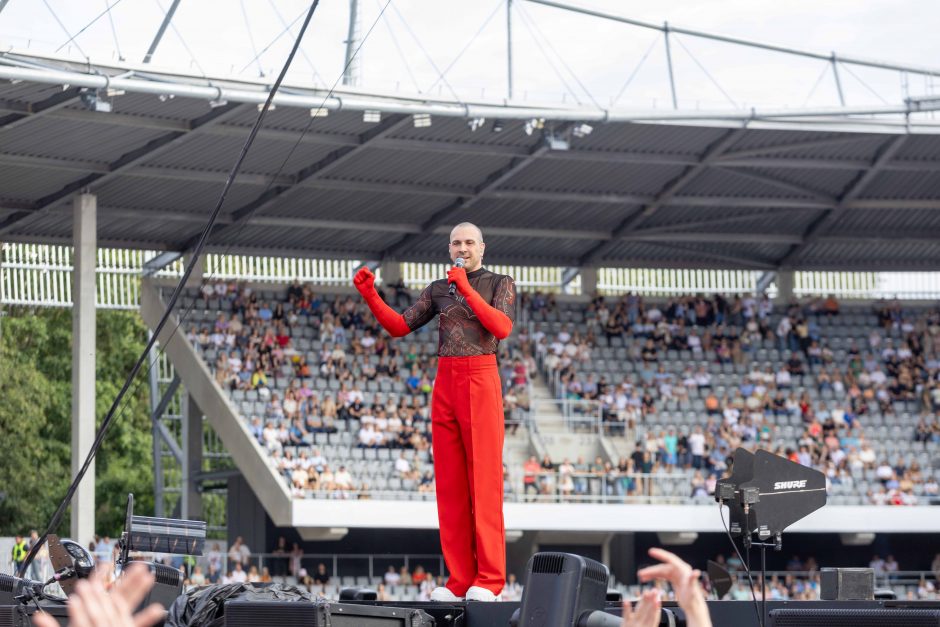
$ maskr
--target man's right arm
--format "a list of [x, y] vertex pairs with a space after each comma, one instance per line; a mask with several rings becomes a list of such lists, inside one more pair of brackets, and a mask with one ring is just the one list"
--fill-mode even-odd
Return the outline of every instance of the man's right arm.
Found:
[[410, 333], [411, 329], [402, 315], [395, 311], [381, 299], [374, 287], [374, 274], [366, 267], [362, 267], [354, 277], [354, 285], [363, 297], [373, 314], [385, 330], [394, 337], [402, 337]]

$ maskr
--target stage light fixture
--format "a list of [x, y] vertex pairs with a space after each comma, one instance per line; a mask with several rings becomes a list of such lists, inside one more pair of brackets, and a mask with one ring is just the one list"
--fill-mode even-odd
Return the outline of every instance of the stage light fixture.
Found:
[[112, 112], [112, 104], [101, 96], [97, 90], [87, 90], [82, 92], [80, 99], [84, 106], [90, 111], [108, 113]]
[[310, 117], [327, 117], [329, 114], [329, 110], [323, 107], [310, 108]]
[[575, 137], [580, 138], [590, 135], [593, 130], [593, 127], [585, 123], [576, 125], [572, 130], [572, 133]]
[[[272, 102], [268, 108], [268, 111], [274, 111], [276, 107], [274, 103]], [[258, 111], [260, 112], [264, 107], [264, 103], [259, 103], [257, 106]]]
[[504, 129], [504, 125], [503, 121], [499, 120], [494, 120], [493, 122], [492, 129], [491, 129], [493, 133], [501, 133]]
[[210, 108], [216, 108], [228, 105], [228, 101], [222, 98], [218, 98], [209, 101]]
[[545, 143], [550, 150], [563, 151], [569, 150], [570, 144], [568, 140], [560, 136], [553, 133], [546, 133], [544, 136]]
[[544, 128], [545, 119], [541, 118], [534, 118], [526, 122], [524, 129], [527, 135], [532, 135], [535, 130], [540, 130]]
[[381, 112], [376, 110], [365, 110], [363, 113], [363, 123], [377, 123], [381, 121]]
[[430, 127], [432, 123], [431, 119], [431, 115], [426, 113], [420, 114], [413, 114], [413, 124], [415, 128], [423, 128]]
[[468, 121], [468, 126], [471, 132], [474, 132], [481, 128], [485, 123], [485, 118], [480, 117], [478, 118], [473, 118]]

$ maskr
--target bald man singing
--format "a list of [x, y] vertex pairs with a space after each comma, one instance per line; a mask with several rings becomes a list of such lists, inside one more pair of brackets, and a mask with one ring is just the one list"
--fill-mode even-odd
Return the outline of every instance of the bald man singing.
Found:
[[[445, 278], [431, 283], [423, 291], [415, 304], [400, 315], [381, 300], [374, 287], [374, 275], [363, 266], [354, 277], [354, 284], [383, 328], [393, 337], [403, 337], [440, 315], [438, 370], [434, 385], [431, 410], [436, 492], [442, 550], [450, 576], [445, 586], [434, 589], [431, 600], [449, 602], [462, 600], [495, 601], [505, 584], [505, 535], [503, 517], [502, 453], [504, 436], [502, 397], [496, 354], [499, 341], [511, 334], [515, 310], [515, 284], [511, 277], [490, 272], [482, 266], [485, 246], [481, 230], [467, 221], [452, 228], [448, 251], [453, 262], [462, 257], [464, 267], [453, 266]], [[449, 292], [451, 283], [456, 287], [454, 295]]]

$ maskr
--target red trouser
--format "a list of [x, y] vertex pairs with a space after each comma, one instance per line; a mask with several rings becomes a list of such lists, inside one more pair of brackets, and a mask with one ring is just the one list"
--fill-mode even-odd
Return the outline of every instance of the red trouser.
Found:
[[504, 435], [504, 422], [501, 387], [495, 355], [464, 357], [440, 357], [432, 398], [432, 431], [437, 500], [442, 550], [450, 576], [446, 585], [456, 596], [464, 596], [469, 586], [479, 586], [499, 595], [505, 583], [505, 536], [502, 507], [503, 502], [502, 455]]

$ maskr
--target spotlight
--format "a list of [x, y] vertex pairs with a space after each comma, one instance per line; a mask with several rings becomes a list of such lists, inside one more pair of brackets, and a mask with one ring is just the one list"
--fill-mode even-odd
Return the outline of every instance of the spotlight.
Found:
[[111, 88], [106, 89], [106, 94], [109, 98], [119, 96], [125, 95], [126, 92], [123, 90]]
[[363, 113], [363, 123], [377, 123], [381, 121], [381, 112], [376, 110], [365, 110]]
[[526, 122], [524, 129], [527, 135], [532, 135], [535, 130], [540, 130], [544, 128], [545, 119], [539, 118], [534, 118]]
[[210, 108], [216, 108], [228, 105], [228, 101], [221, 97], [219, 98], [213, 99], [209, 101]]
[[175, 94], [161, 94], [157, 97], [161, 102], [165, 102], [169, 100], [171, 100], [175, 98]]
[[585, 123], [577, 125], [572, 129], [572, 133], [574, 137], [581, 138], [591, 134], [593, 127]]
[[474, 118], [468, 121], [468, 126], [471, 132], [474, 132], [480, 128], [485, 124], [485, 118], [479, 117], [481, 118]]
[[504, 125], [503, 121], [499, 120], [494, 120], [491, 131], [494, 133], [501, 133], [504, 129]]
[[319, 107], [315, 108], [310, 108], [310, 117], [327, 117], [329, 114], [329, 110], [323, 107]]
[[423, 128], [431, 126], [431, 115], [426, 113], [420, 114], [413, 114], [413, 124], [415, 128]]
[[546, 133], [544, 136], [544, 141], [550, 150], [564, 151], [569, 150], [570, 146], [569, 142], [564, 138], [553, 133]]
[[[272, 102], [268, 108], [268, 111], [272, 111], [276, 109], [276, 105]], [[258, 111], [260, 112], [264, 107], [264, 103], [259, 103], [257, 106]]]
[[86, 108], [91, 111], [108, 113], [112, 112], [112, 104], [106, 100], [102, 98], [98, 91], [87, 90], [83, 92], [80, 97], [81, 101]]

